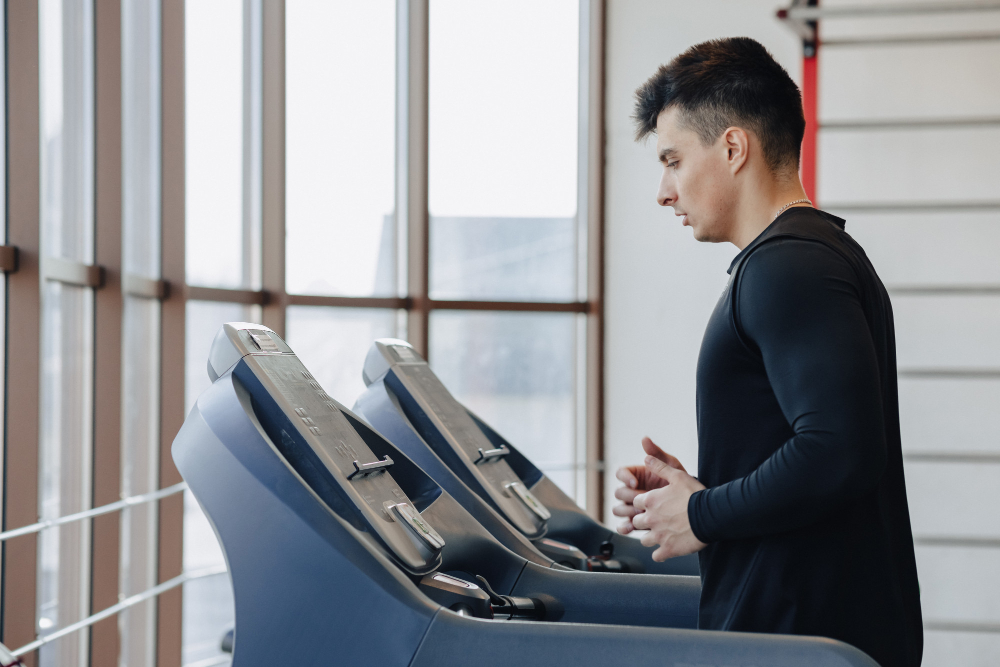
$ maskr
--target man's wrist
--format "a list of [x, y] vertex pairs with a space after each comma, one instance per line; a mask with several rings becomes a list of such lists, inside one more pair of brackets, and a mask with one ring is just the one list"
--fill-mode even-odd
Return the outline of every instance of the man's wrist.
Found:
[[703, 511], [705, 496], [710, 489], [701, 489], [692, 493], [688, 500], [687, 510], [689, 525], [694, 536], [703, 543], [707, 544], [711, 542], [703, 524]]

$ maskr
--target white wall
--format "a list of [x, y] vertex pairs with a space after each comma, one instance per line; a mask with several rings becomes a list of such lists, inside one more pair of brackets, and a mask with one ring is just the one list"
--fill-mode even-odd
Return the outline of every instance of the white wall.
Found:
[[695, 418], [695, 364], [706, 321], [728, 278], [726, 270], [737, 251], [733, 245], [697, 243], [668, 208], [660, 208], [654, 199], [660, 173], [652, 140], [644, 145], [634, 143], [631, 117], [634, 90], [665, 63], [691, 45], [712, 38], [749, 35], [764, 44], [797, 81], [800, 77], [801, 51], [799, 40], [773, 17], [778, 4], [772, 0], [731, 0], [695, 3], [672, 0], [611, 0], [607, 5], [606, 84], [606, 352], [605, 409], [606, 515], [610, 521], [615, 468], [642, 460], [641, 439], [645, 434], [678, 457], [694, 475], [697, 465], [697, 438]]

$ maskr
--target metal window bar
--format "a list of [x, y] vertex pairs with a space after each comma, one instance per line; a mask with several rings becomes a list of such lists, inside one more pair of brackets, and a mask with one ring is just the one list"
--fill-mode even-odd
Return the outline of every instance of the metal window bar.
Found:
[[16, 537], [39, 532], [48, 528], [78, 521], [114, 512], [119, 510], [154, 501], [182, 492], [187, 489], [186, 483], [182, 482], [157, 491], [129, 497], [103, 506], [53, 519], [46, 520], [0, 533], [0, 542]]
[[228, 571], [225, 565], [220, 565], [192, 571], [180, 575], [147, 590], [127, 598], [116, 604], [57, 631], [44, 636], [11, 652], [16, 657], [24, 655], [33, 651], [50, 642], [90, 626], [141, 602], [159, 595], [192, 580], [222, 574]]

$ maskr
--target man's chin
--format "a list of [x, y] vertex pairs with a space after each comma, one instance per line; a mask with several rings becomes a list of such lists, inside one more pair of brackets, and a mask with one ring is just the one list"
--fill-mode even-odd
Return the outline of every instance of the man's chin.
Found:
[[715, 238], [708, 230], [692, 227], [693, 237], [697, 242], [718, 243], [719, 239]]

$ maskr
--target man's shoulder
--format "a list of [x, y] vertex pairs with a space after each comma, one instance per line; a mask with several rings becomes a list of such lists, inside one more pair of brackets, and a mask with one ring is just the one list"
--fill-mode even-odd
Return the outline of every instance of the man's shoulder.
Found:
[[754, 266], [754, 273], [764, 273], [778, 279], [793, 279], [797, 273], [806, 276], [826, 271], [834, 267], [842, 269], [853, 268], [853, 260], [856, 254], [851, 247], [851, 239], [844, 230], [845, 221], [826, 212], [808, 207], [798, 207], [790, 210], [778, 217], [746, 250], [735, 268], [737, 273], [745, 273], [749, 266]]
[[821, 278], [835, 276], [851, 279], [855, 276], [851, 263], [841, 250], [821, 239], [798, 235], [773, 236], [761, 242], [746, 255], [741, 263], [736, 280], [745, 284], [749, 282], [760, 288], [786, 289]]
[[778, 217], [761, 236], [758, 240], [763, 243], [776, 238], [798, 238], [823, 242], [835, 245], [843, 244], [848, 236], [845, 231], [846, 221], [838, 217], [821, 210], [810, 207], [799, 207], [788, 210]]

